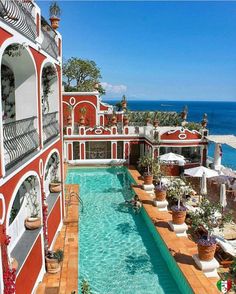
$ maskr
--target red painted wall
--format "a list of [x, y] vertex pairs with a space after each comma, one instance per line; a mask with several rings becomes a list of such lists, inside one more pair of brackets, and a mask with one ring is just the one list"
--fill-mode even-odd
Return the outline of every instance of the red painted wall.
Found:
[[42, 266], [43, 262], [42, 251], [41, 236], [39, 235], [37, 240], [28, 257], [16, 280], [16, 293], [23, 294], [29, 294], [31, 293]]
[[0, 28], [0, 47], [9, 37], [10, 39], [13, 35], [2, 28]]
[[58, 228], [60, 221], [61, 218], [60, 213], [60, 197], [59, 197], [55, 205], [48, 218], [48, 223], [47, 221], [48, 229], [48, 238], [49, 246], [50, 246], [52, 242]]
[[177, 132], [169, 133], [167, 132], [161, 135], [161, 140], [182, 140], [179, 137], [179, 135], [185, 134], [186, 136], [185, 141], [186, 139], [191, 140], [197, 140], [201, 138], [201, 135], [197, 133], [193, 133], [187, 130], [185, 132], [175, 131]]
[[77, 105], [74, 109], [74, 121], [75, 123], [79, 123], [81, 115], [80, 110], [83, 107], [85, 107], [87, 111], [85, 115], [84, 114], [85, 120], [85, 125], [87, 126], [94, 127], [96, 124], [96, 116], [97, 114], [95, 106], [85, 102]]

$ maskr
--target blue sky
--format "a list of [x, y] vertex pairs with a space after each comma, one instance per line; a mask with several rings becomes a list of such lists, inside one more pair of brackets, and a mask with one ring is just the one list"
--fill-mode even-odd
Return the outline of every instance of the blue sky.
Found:
[[[94, 60], [101, 69], [102, 81], [107, 89], [106, 99], [120, 97], [125, 93], [129, 99], [166, 100], [221, 100], [236, 101], [236, 2], [174, 2], [146, 1], [116, 2], [108, 1], [102, 2], [82, 1], [58, 1], [62, 11], [61, 22], [59, 30], [63, 36], [63, 55], [66, 59], [72, 56]], [[46, 1], [38, 1], [44, 16], [48, 18], [48, 9], [50, 2]]]

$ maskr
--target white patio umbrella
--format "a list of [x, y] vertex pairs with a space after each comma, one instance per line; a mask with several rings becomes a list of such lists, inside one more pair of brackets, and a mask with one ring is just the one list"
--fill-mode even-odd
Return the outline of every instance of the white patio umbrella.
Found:
[[174, 161], [183, 162], [184, 160], [184, 156], [170, 152], [171, 153], [167, 153], [160, 156], [160, 161], [165, 161], [165, 162], [169, 161], [170, 162]]
[[203, 166], [201, 166], [197, 167], [188, 169], [185, 169], [184, 173], [187, 175], [194, 177], [202, 177], [204, 172], [206, 177], [206, 178], [215, 177], [219, 175], [217, 171], [207, 168]]
[[220, 175], [222, 175], [233, 178], [236, 178], [236, 172], [229, 168], [222, 168], [220, 172]]
[[204, 172], [202, 175], [200, 186], [200, 194], [204, 196], [205, 195], [207, 195], [207, 180], [206, 175]]
[[226, 188], [225, 184], [221, 184], [220, 189], [220, 204], [222, 207], [222, 212], [223, 210], [227, 205], [226, 192]]

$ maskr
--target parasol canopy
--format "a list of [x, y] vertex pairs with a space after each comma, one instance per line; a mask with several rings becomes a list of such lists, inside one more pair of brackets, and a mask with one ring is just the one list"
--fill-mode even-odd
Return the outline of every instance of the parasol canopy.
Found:
[[203, 166], [200, 166], [198, 167], [187, 169], [186, 168], [184, 172], [186, 176], [187, 175], [194, 177], [202, 177], [204, 172], [207, 179], [208, 178], [215, 177], [219, 175], [217, 171], [207, 168]]

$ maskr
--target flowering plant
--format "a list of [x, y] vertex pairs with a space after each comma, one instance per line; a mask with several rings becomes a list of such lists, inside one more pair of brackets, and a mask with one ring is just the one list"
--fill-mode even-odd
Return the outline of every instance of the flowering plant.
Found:
[[163, 191], [167, 191], [167, 186], [163, 184], [161, 182], [155, 186], [155, 190], [161, 192]]
[[230, 213], [224, 213], [224, 215], [222, 215], [222, 208], [220, 204], [221, 203], [213, 203], [207, 200], [208, 199], [203, 199], [200, 204], [199, 209], [195, 211], [190, 213], [191, 221], [191, 230], [194, 234], [199, 228], [204, 227], [207, 231], [207, 238], [202, 241], [203, 240], [198, 240], [197, 242], [203, 243], [206, 247], [206, 244], [212, 244], [213, 241], [214, 243], [214, 238], [212, 238], [212, 234], [214, 230], [214, 228], [218, 227], [223, 228], [225, 224], [231, 222], [232, 220], [232, 214]]
[[177, 206], [179, 211], [181, 211], [181, 207], [180, 203], [184, 195], [187, 195], [191, 193], [192, 192], [192, 188], [182, 179], [178, 178], [169, 183], [167, 190], [167, 196], [173, 199], [177, 199], [178, 200], [178, 204]]
[[171, 210], [175, 212], [181, 211], [185, 211], [188, 209], [186, 207], [181, 205], [182, 206], [174, 205], [171, 207]]
[[210, 236], [209, 239], [205, 238], [202, 238], [197, 241], [198, 244], [204, 246], [211, 246], [216, 244], [216, 238], [212, 236]]
[[15, 283], [16, 275], [16, 271], [17, 270], [8, 268], [3, 274], [4, 288], [4, 294], [14, 294], [16, 289]]

